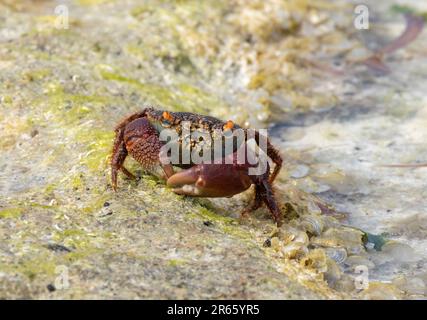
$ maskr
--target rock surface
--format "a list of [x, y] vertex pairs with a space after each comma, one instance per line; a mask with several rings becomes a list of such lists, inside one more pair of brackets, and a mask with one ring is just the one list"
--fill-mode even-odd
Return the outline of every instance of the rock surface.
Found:
[[[394, 67], [401, 61], [415, 56], [407, 71], [403, 67], [390, 78], [376, 78], [357, 62], [370, 54], [365, 44], [385, 42], [381, 37], [365, 40], [353, 36], [353, 5], [345, 1], [296, 0], [208, 1], [140, 1], [132, 0], [22, 1], [0, 0], [0, 205], [0, 298], [48, 298], [273, 299], [384, 298], [424, 297], [427, 279], [418, 253], [407, 244], [387, 242], [385, 252], [366, 251], [363, 244], [366, 233], [343, 223], [374, 232], [390, 231], [425, 242], [424, 228], [402, 213], [407, 205], [398, 210], [410, 230], [402, 229], [399, 224], [386, 226], [383, 210], [394, 197], [395, 204], [421, 201], [412, 208], [418, 220], [424, 223], [425, 193], [416, 193], [425, 179], [413, 172], [391, 175], [394, 186], [389, 196], [386, 180], [377, 179], [379, 188], [369, 180], [372, 168], [348, 159], [361, 141], [367, 143], [360, 156], [378, 161], [388, 145], [393, 145], [394, 124], [402, 136], [386, 154], [394, 161], [421, 161], [426, 147], [413, 148], [406, 159], [401, 157], [406, 134], [416, 130], [412, 137], [417, 143], [425, 137], [425, 98], [420, 80], [406, 91], [408, 96], [399, 97], [403, 79], [425, 79], [424, 48], [410, 50], [387, 61]], [[247, 127], [262, 128], [272, 125], [273, 141], [286, 155], [287, 162], [275, 186], [288, 222], [279, 231], [273, 224], [266, 209], [260, 209], [247, 219], [239, 219], [239, 213], [252, 198], [253, 189], [229, 199], [196, 199], [175, 195], [159, 180], [147, 174], [130, 158], [127, 165], [140, 179], [131, 182], [120, 175], [118, 193], [111, 190], [109, 163], [114, 126], [120, 119], [148, 104], [153, 104], [169, 110], [197, 112], [235, 121]], [[391, 283], [376, 282], [395, 276], [396, 269], [384, 276], [376, 268], [403, 252], [407, 258], [401, 266], [406, 275], [416, 274], [415, 278], [398, 277]], [[363, 264], [376, 271], [371, 288], [355, 288], [351, 267]], [[375, 1], [374, 13], [386, 19], [392, 38], [399, 34], [402, 23], [397, 26], [388, 1]], [[403, 178], [409, 181], [405, 193], [415, 197], [399, 203], [397, 183]], [[339, 71], [348, 67], [338, 64], [344, 61], [354, 68], [344, 77]], [[326, 204], [325, 199], [347, 214], [346, 222], [333, 207]], [[414, 1], [405, 1], [418, 10], [427, 10]], [[368, 220], [364, 211], [372, 212]], [[357, 118], [350, 127], [348, 120]]]
[[[260, 227], [242, 224], [236, 219], [242, 207], [240, 199], [223, 206], [206, 201], [179, 197], [166, 188], [162, 182], [142, 173], [134, 162], [130, 161], [132, 169], [142, 178], [136, 183], [120, 179], [120, 192], [112, 192], [109, 182], [108, 159], [112, 143], [114, 125], [123, 117], [147, 103], [160, 104], [169, 109], [215, 113], [215, 108], [227, 105], [224, 100], [193, 83], [207, 76], [190, 61], [207, 59], [194, 52], [205, 48], [181, 48], [182, 36], [178, 34], [180, 14], [202, 16], [198, 11], [206, 9], [191, 1], [180, 4], [153, 1], [141, 6], [139, 1], [77, 1], [60, 7], [53, 1], [0, 1], [0, 72], [1, 86], [0, 135], [0, 298], [199, 298], [274, 299], [339, 297], [320, 279], [306, 284], [295, 277], [300, 268], [298, 264], [289, 267], [288, 274], [282, 271], [275, 260], [267, 256], [262, 245], [266, 237], [263, 226], [273, 226], [267, 215]], [[57, 14], [69, 12], [68, 29], [66, 20]], [[218, 15], [225, 5], [220, 3], [214, 14]]]

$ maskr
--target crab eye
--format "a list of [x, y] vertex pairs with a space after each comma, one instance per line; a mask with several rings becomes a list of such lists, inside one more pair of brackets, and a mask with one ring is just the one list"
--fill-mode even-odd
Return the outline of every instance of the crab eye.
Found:
[[163, 119], [169, 122], [173, 122], [174, 118], [173, 117], [169, 112], [165, 111], [164, 111], [162, 115]]
[[229, 120], [224, 124], [223, 129], [224, 131], [227, 130], [233, 129], [234, 125], [233, 121]]

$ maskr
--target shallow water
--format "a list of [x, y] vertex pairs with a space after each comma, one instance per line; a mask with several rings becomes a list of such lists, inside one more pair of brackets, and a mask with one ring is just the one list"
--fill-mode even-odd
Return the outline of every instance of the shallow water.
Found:
[[[420, 37], [403, 52], [399, 52], [387, 62], [393, 73], [377, 77], [361, 66], [348, 71], [350, 75], [338, 76], [326, 80], [327, 88], [340, 97], [340, 103], [333, 108], [316, 113], [298, 115], [281, 125], [273, 127], [273, 133], [292, 163], [291, 172], [298, 186], [309, 192], [313, 192], [334, 205], [340, 211], [348, 213], [346, 223], [374, 234], [383, 234], [385, 238], [409, 245], [382, 252], [371, 250], [368, 256], [375, 266], [370, 268], [369, 279], [388, 282], [401, 275], [411, 279], [426, 279], [427, 251], [427, 166], [393, 168], [380, 166], [392, 164], [427, 164], [427, 57], [427, 33], [423, 32]], [[385, 22], [389, 30], [403, 30], [403, 21], [389, 21]], [[425, 294], [425, 283], [421, 280], [417, 294]], [[417, 2], [426, 11], [427, 5]], [[382, 7], [372, 4], [371, 8], [380, 9]]]

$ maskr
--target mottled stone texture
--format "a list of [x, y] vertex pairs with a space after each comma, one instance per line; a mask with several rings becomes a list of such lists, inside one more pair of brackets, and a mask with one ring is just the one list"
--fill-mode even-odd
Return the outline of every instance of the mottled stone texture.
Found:
[[[369, 31], [354, 30], [353, 9], [360, 1], [284, 0], [154, 1], [120, 0], [33, 1], [0, 0], [0, 298], [195, 298], [275, 299], [378, 298], [426, 298], [426, 256], [425, 224], [427, 168], [388, 168], [378, 164], [427, 163], [427, 125], [425, 31], [417, 42], [384, 58], [392, 73], [379, 77], [361, 63], [373, 50], [399, 36], [404, 28], [403, 9], [391, 7], [394, 2], [406, 3], [416, 12], [427, 12], [423, 1], [368, 1], [373, 23]], [[149, 103], [171, 111], [188, 111], [214, 116], [249, 128], [269, 128], [272, 141], [281, 151], [286, 161], [274, 187], [287, 221], [278, 231], [264, 207], [243, 221], [238, 215], [253, 197], [253, 189], [229, 199], [197, 199], [175, 195], [162, 181], [142, 171], [133, 159], [126, 160], [126, 167], [140, 178], [132, 182], [120, 174], [117, 194], [111, 188], [109, 162], [116, 123]], [[362, 291], [355, 289], [353, 267], [359, 265], [369, 267], [370, 287]], [[365, 250], [361, 239], [367, 230], [383, 251]], [[68, 11], [68, 20], [57, 16]]]
[[[185, 1], [181, 2], [151, 1], [141, 5], [140, 1], [79, 1], [67, 3], [69, 12], [69, 29], [62, 29], [54, 10], [57, 3], [49, 1], [0, 1], [0, 151], [0, 298], [239, 298], [283, 299], [294, 298], [322, 298], [338, 296], [320, 279], [304, 284], [291, 272], [284, 272], [276, 260], [267, 256], [262, 245], [273, 225], [266, 211], [262, 211], [262, 221], [256, 226], [252, 223], [240, 224], [237, 218], [246, 201], [245, 195], [215, 202], [180, 197], [167, 190], [163, 182], [141, 172], [135, 162], [129, 161], [129, 167], [142, 178], [134, 183], [120, 176], [118, 193], [113, 192], [110, 185], [108, 159], [111, 150], [114, 126], [119, 120], [147, 103], [160, 104], [168, 109], [201, 112], [221, 116], [231, 106], [212, 89], [216, 83], [203, 84], [224, 60], [206, 62], [212, 54], [203, 50], [218, 50], [203, 35], [189, 33], [192, 29], [191, 20], [182, 23], [194, 41], [184, 43], [177, 29], [185, 16], [196, 15], [198, 20], [208, 15], [207, 6]], [[222, 2], [212, 9], [212, 23], [216, 25], [227, 6]], [[294, 263], [288, 267], [298, 273], [301, 267]], [[210, 69], [202, 67], [211, 63]]]

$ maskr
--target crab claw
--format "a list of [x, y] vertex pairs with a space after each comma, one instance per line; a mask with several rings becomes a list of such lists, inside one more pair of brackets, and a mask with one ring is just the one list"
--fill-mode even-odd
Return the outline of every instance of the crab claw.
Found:
[[192, 167], [192, 168], [176, 173], [167, 179], [167, 185], [172, 188], [175, 193], [183, 195], [206, 197], [229, 197], [247, 190], [251, 185], [253, 183], [246, 170], [232, 164], [201, 164]]

